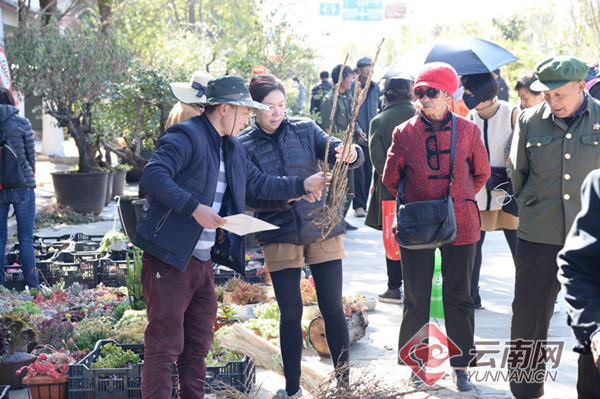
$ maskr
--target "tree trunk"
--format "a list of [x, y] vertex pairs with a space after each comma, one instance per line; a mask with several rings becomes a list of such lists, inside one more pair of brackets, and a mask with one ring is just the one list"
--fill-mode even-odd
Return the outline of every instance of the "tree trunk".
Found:
[[189, 0], [188, 5], [188, 9], [189, 21], [188, 21], [192, 26], [195, 25], [196, 20], [196, 16], [195, 11], [196, 0]]
[[[321, 356], [329, 356], [330, 354], [326, 338], [324, 319], [320, 316], [311, 321], [308, 331], [310, 343]], [[367, 313], [362, 311], [354, 313], [348, 319], [349, 340], [351, 345], [354, 342], [359, 340], [365, 336], [366, 332], [366, 327], [368, 326]]]
[[98, 4], [100, 19], [100, 29], [101, 33], [105, 33], [108, 28], [110, 24], [110, 18], [112, 14], [111, 0], [98, 0]]
[[57, 0], [39, 0], [40, 8], [42, 15], [42, 21], [43, 25], [48, 25], [53, 17], [57, 17]]

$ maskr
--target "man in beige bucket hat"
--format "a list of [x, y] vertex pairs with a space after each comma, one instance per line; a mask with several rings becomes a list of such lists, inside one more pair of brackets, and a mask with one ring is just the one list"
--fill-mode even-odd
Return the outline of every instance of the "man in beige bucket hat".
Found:
[[201, 115], [203, 111], [202, 103], [206, 102], [207, 85], [212, 78], [210, 74], [200, 71], [195, 71], [192, 75], [189, 82], [173, 82], [169, 84], [173, 95], [180, 101], [173, 106], [170, 112], [165, 126], [165, 130], [175, 124], [180, 123], [194, 116]]

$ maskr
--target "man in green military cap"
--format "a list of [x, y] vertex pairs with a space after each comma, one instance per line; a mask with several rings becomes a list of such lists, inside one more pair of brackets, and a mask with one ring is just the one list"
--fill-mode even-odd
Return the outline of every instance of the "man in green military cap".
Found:
[[[585, 63], [571, 56], [554, 56], [544, 60], [535, 67], [536, 80], [530, 89], [543, 92], [545, 102], [521, 112], [515, 129], [510, 154], [513, 189], [519, 208], [518, 239], [515, 258], [516, 271], [511, 334], [511, 341], [523, 340], [520, 346], [516, 344], [511, 355], [514, 361], [509, 361], [509, 369], [516, 372], [512, 377], [528, 371], [543, 373], [545, 362], [539, 360], [544, 350], [542, 342], [547, 339], [549, 325], [560, 286], [556, 276], [557, 270], [557, 254], [564, 244], [567, 233], [581, 207], [579, 191], [585, 176], [592, 170], [600, 167], [600, 102], [592, 98], [584, 89], [588, 68]], [[544, 394], [543, 382], [536, 382], [541, 378], [519, 379], [515, 377], [510, 383], [512, 394], [518, 398], [538, 398]], [[531, 361], [516, 361], [524, 346], [532, 348]]]

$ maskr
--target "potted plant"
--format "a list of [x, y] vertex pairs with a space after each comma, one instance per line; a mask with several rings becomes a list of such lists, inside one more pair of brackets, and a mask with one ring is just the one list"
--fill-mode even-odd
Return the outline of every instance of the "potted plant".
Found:
[[274, 298], [275, 296], [274, 290], [270, 276], [270, 274], [266, 266], [264, 266], [257, 272], [257, 276], [263, 276], [264, 282], [261, 284], [259, 284], [264, 291], [268, 298]]
[[99, 247], [97, 251], [100, 252], [107, 252], [108, 250], [115, 251], [122, 251], [127, 250], [127, 246], [129, 239], [125, 234], [119, 231], [114, 230], [110, 230], [105, 233], [102, 239]]
[[225, 283], [224, 287], [223, 302], [232, 302], [232, 300], [231, 295], [235, 288], [240, 285], [244, 281], [238, 278], [231, 278]]
[[[76, 359], [67, 351], [61, 351], [51, 350], [50, 353], [41, 352], [31, 364], [23, 367], [17, 371], [17, 375], [26, 374], [23, 378], [23, 383], [29, 386], [29, 391], [32, 399], [66, 399], [68, 391], [67, 385], [69, 364], [75, 362]], [[41, 350], [45, 350], [50, 347], [46, 347]]]
[[303, 313], [302, 317], [306, 320], [312, 320], [318, 315], [319, 311], [317, 300], [316, 291], [313, 278], [310, 276], [305, 279], [301, 279], [300, 283], [300, 287], [302, 299], [303, 307]]
[[218, 307], [217, 313], [217, 317], [215, 321], [214, 330], [216, 332], [221, 328], [225, 326], [231, 325], [234, 323], [239, 321], [235, 307], [233, 305], [225, 303], [220, 303]]
[[34, 358], [27, 352], [27, 348], [35, 339], [35, 334], [26, 321], [14, 314], [10, 314], [3, 317], [0, 323], [0, 385], [9, 385], [13, 389], [20, 389], [23, 385], [20, 377], [16, 375], [16, 371], [24, 366], [33, 362]]
[[224, 294], [225, 290], [223, 286], [215, 286], [214, 288], [215, 292], [215, 296], [218, 302], [221, 303], [223, 302]]
[[238, 314], [241, 320], [246, 320], [255, 316], [254, 313], [254, 307], [259, 303], [266, 301], [266, 296], [263, 290], [258, 285], [254, 285], [243, 281], [236, 287], [235, 287], [231, 295], [232, 302], [238, 306]]
[[77, 173], [67, 172], [52, 173], [57, 203], [71, 207], [75, 212], [100, 214], [104, 206], [108, 172], [100, 168], [96, 156], [99, 149], [93, 136], [93, 119], [95, 106], [102, 102], [112, 82], [122, 80], [129, 58], [127, 52], [109, 28], [100, 30], [95, 19], [83, 17], [75, 24], [67, 25], [53, 19], [45, 19], [43, 24], [25, 11], [14, 34], [5, 39], [5, 49], [11, 56], [11, 69], [13, 87], [26, 96], [39, 96], [44, 98], [44, 111], [57, 120], [58, 126], [66, 129], [67, 134], [73, 138], [79, 153]]

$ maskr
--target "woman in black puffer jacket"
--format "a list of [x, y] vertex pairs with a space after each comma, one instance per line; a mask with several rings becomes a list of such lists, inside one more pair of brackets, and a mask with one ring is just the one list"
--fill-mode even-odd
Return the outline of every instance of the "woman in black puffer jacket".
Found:
[[[287, 389], [278, 392], [275, 398], [301, 398], [300, 381], [301, 370], [302, 336], [301, 320], [303, 307], [300, 289], [301, 268], [308, 264], [314, 279], [319, 307], [325, 323], [327, 341], [336, 371], [348, 364], [349, 335], [342, 304], [342, 260], [345, 256], [342, 237], [345, 226], [341, 223], [334, 227], [330, 235], [323, 240], [320, 229], [311, 224], [317, 215], [311, 212], [323, 206], [319, 193], [308, 193], [304, 197], [293, 202], [281, 201], [262, 201], [246, 196], [247, 205], [257, 212], [257, 217], [278, 226], [280, 229], [258, 233], [257, 238], [262, 247], [266, 265], [272, 280], [277, 301], [281, 312], [280, 325], [281, 350]], [[251, 126], [241, 133], [239, 137], [249, 159], [263, 172], [274, 175], [307, 177], [320, 171], [319, 162], [325, 155], [328, 136], [312, 120], [304, 118], [287, 118], [285, 90], [280, 81], [271, 75], [260, 75], [252, 78], [249, 89], [253, 99], [268, 106], [268, 111], [258, 110]], [[336, 162], [336, 156], [341, 149], [341, 140], [332, 138], [327, 154], [330, 165]], [[351, 168], [359, 166], [364, 161], [360, 149], [354, 146], [355, 151], [350, 151]], [[348, 382], [348, 370], [344, 369], [339, 374], [338, 381], [344, 384]]]
[[6, 256], [5, 252], [8, 233], [7, 229], [9, 205], [12, 204], [17, 222], [17, 231], [21, 264], [26, 284], [31, 288], [35, 288], [39, 286], [37, 275], [33, 243], [33, 233], [35, 214], [35, 195], [34, 190], [36, 186], [35, 175], [35, 145], [33, 132], [30, 122], [25, 118], [18, 115], [19, 111], [12, 95], [7, 89], [0, 88], [0, 131], [10, 143], [15, 151], [26, 182], [21, 187], [8, 189], [0, 187], [0, 284], [5, 285], [5, 272]]

